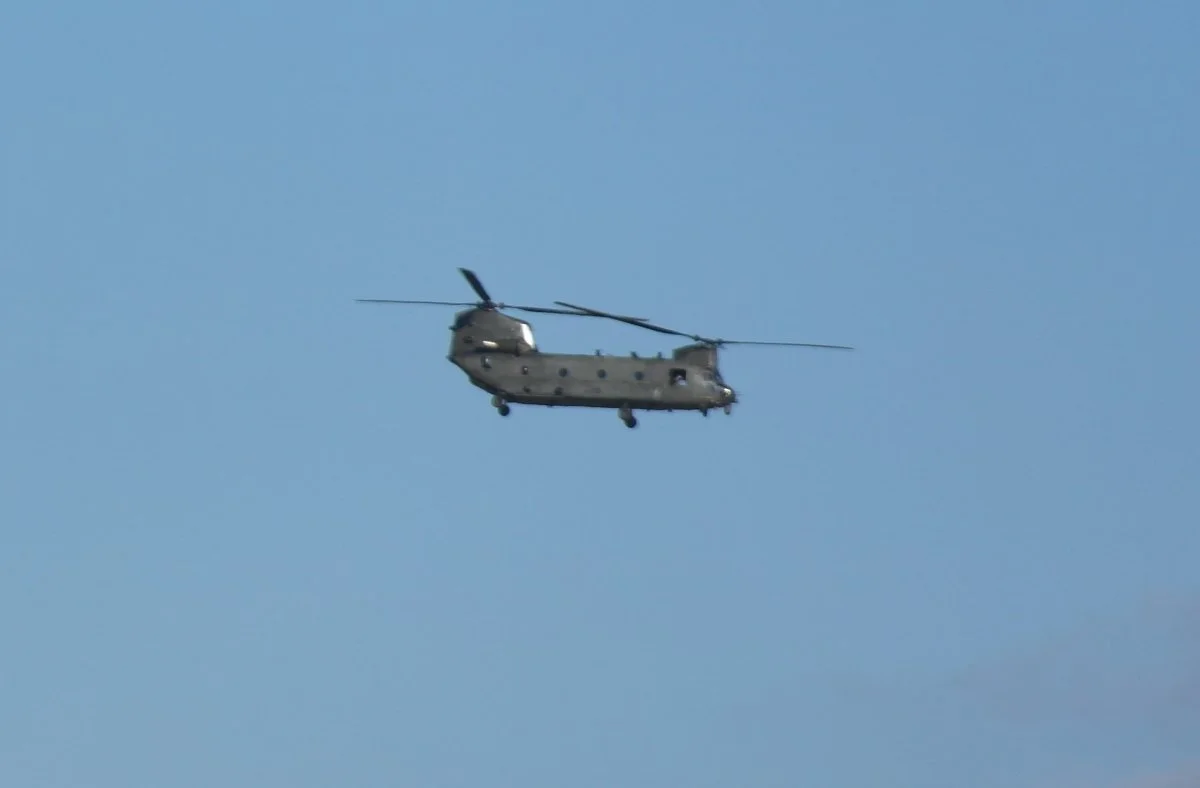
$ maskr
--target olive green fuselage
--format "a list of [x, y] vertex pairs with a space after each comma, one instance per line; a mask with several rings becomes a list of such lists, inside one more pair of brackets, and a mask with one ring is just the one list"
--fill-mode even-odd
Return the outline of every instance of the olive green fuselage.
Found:
[[720, 378], [715, 348], [700, 343], [675, 349], [670, 358], [587, 354], [542, 353], [537, 347], [529, 323], [488, 309], [470, 309], [456, 314], [448, 360], [463, 370], [473, 384], [495, 396], [497, 402], [534, 405], [615, 408], [627, 413], [636, 410], [707, 410], [731, 406], [737, 400], [734, 391]]

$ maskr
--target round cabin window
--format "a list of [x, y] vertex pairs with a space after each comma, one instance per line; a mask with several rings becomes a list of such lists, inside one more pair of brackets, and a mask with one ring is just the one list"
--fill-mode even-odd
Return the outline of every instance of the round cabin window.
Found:
[[606, 372], [604, 369], [600, 369], [597, 373], [598, 377], [602, 379], [606, 377]]
[[559, 376], [562, 377], [566, 377], [568, 374], [568, 370], [565, 368], [561, 368], [558, 372]]
[[634, 374], [635, 379], [640, 380], [644, 379], [644, 374], [643, 372], [639, 370], [640, 371], [635, 371]]

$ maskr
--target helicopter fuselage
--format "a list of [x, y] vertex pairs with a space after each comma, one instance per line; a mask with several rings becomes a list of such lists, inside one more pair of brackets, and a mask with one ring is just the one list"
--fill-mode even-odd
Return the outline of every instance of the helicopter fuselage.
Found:
[[[728, 416], [737, 400], [736, 393], [722, 378], [718, 368], [718, 348], [730, 345], [768, 345], [853, 350], [848, 346], [776, 341], [714, 339], [657, 325], [644, 318], [621, 315], [555, 300], [556, 307], [506, 304], [494, 301], [476, 274], [467, 268], [458, 269], [480, 300], [475, 302], [383, 299], [356, 299], [367, 303], [412, 304], [472, 307], [456, 313], [448, 359], [465, 373], [473, 385], [492, 394], [492, 404], [502, 417], [510, 414], [510, 403], [547, 406], [606, 408], [616, 409], [627, 428], [637, 426], [633, 410], [698, 411], [705, 415], [713, 408], [721, 408]], [[526, 312], [609, 319], [663, 334], [691, 339], [694, 343], [673, 349], [670, 358], [629, 355], [543, 353], [536, 345], [531, 324], [503, 313], [503, 308]]]
[[711, 409], [730, 409], [737, 395], [722, 379], [717, 366], [717, 349], [700, 343], [676, 348], [670, 358], [590, 354], [544, 353], [537, 348], [530, 323], [489, 309], [471, 309], [456, 314], [448, 359], [462, 370], [473, 384], [493, 395], [493, 404], [507, 414], [507, 403], [549, 406], [608, 408], [620, 410], [623, 419], [630, 423], [633, 410], [694, 410], [706, 413]]

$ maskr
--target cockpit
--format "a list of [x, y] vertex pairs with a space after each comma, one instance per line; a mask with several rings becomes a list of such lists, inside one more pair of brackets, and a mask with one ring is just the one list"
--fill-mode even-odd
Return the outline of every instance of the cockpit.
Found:
[[536, 351], [537, 347], [530, 324], [524, 321], [520, 322], [521, 338], [527, 346], [529, 351]]
[[723, 403], [731, 403], [736, 401], [736, 395], [733, 389], [725, 383], [718, 370], [712, 369], [703, 371], [701, 378], [703, 387], [713, 396]]
[[451, 328], [454, 335], [451, 353], [464, 353], [493, 352], [522, 354], [538, 351], [530, 323], [503, 314], [491, 309], [474, 309], [458, 313]]

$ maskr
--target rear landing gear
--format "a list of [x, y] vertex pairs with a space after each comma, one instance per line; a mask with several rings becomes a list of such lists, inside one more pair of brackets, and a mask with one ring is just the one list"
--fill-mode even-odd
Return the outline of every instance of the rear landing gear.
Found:
[[627, 407], [622, 407], [619, 412], [619, 417], [624, 423], [626, 427], [631, 429], [637, 426], [637, 420], [634, 416], [631, 409]]
[[500, 416], [505, 417], [510, 414], [510, 407], [503, 398], [498, 395], [492, 397], [492, 404], [496, 409]]

